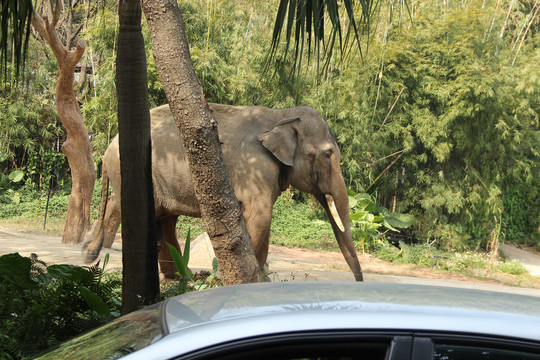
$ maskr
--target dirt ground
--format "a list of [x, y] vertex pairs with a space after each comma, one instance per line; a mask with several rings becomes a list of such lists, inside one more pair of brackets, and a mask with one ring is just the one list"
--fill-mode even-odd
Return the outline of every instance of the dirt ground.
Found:
[[[367, 254], [358, 254], [366, 281], [406, 283], [423, 283], [444, 286], [470, 287], [530, 294], [540, 297], [540, 255], [522, 250], [503, 243], [501, 248], [509, 259], [519, 259], [529, 271], [529, 276], [519, 278], [500, 274], [490, 274], [489, 279], [483, 274], [473, 277], [416, 266], [386, 262]], [[297, 248], [289, 248], [271, 245], [268, 260], [270, 279], [274, 281], [355, 281], [341, 253]], [[61, 244], [61, 237], [57, 235], [47, 235], [40, 233], [26, 231], [26, 232], [0, 227], [0, 255], [17, 252], [24, 256], [35, 253], [49, 265], [63, 263], [78, 265], [86, 265], [83, 260], [82, 245]], [[194, 239], [190, 254], [190, 266], [193, 270], [210, 269], [212, 256], [208, 241]], [[100, 259], [108, 252], [110, 257], [107, 270], [121, 269], [121, 241], [116, 241], [111, 249], [103, 249]]]

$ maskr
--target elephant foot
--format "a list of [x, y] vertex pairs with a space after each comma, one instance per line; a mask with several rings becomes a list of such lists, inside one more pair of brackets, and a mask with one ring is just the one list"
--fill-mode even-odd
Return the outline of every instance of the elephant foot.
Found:
[[[178, 280], [182, 279], [182, 278], [181, 274], [180, 276], [174, 262], [159, 260], [159, 264], [160, 272], [159, 271], [160, 280], [165, 281]], [[188, 274], [193, 273], [189, 267], [187, 269]]]
[[160, 276], [160, 280], [162, 276], [164, 279], [177, 280], [181, 278], [175, 265], [174, 262], [170, 261], [163, 260], [159, 260]]
[[262, 268], [262, 272], [263, 276], [259, 281], [260, 282], [272, 282], [271, 278], [270, 278], [272, 274], [269, 268], [269, 267], [268, 263], [265, 263]]

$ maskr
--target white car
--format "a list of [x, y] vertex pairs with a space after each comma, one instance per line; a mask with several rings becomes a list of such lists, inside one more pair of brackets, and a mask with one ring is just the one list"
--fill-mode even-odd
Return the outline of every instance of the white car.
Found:
[[398, 284], [368, 283], [309, 283], [290, 282], [257, 284], [223, 287], [178, 296], [120, 318], [100, 328], [66, 343], [54, 351], [45, 355], [43, 359], [153, 359], [376, 359], [398, 360], [536, 359], [540, 360], [540, 298], [529, 296], [466, 289]]

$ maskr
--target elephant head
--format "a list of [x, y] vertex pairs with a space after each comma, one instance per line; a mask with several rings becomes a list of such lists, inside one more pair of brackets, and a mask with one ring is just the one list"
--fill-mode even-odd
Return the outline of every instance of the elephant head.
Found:
[[305, 106], [296, 108], [299, 114], [279, 121], [271, 130], [258, 135], [258, 140], [282, 163], [287, 166], [289, 184], [301, 191], [313, 194], [325, 210], [329, 218], [338, 243], [343, 254], [357, 281], [363, 281], [361, 269], [353, 243], [350, 226], [348, 194], [340, 168], [340, 153], [337, 143], [328, 126], [316, 110], [310, 107]]

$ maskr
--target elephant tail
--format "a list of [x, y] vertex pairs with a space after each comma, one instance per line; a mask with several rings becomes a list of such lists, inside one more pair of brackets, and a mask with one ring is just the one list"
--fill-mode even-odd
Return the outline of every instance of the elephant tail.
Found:
[[92, 263], [98, 257], [104, 242], [105, 233], [104, 229], [105, 217], [108, 202], [109, 184], [109, 179], [105, 162], [102, 169], [102, 187], [100, 211], [100, 215], [90, 232], [90, 239], [83, 245], [83, 252], [86, 248], [86, 254], [85, 263]]

